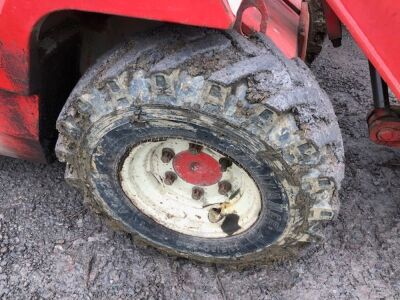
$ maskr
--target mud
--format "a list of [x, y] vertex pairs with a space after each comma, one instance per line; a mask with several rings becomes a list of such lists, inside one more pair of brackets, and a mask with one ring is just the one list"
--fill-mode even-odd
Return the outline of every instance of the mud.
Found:
[[63, 175], [64, 166], [59, 163], [46, 166], [0, 157], [0, 298], [9, 299], [158, 299], [400, 299], [400, 151], [374, 145], [368, 141], [365, 118], [371, 104], [367, 62], [350, 38], [346, 36], [343, 49], [334, 49], [326, 42], [321, 55], [312, 67], [317, 78], [333, 100], [343, 133], [346, 151], [346, 175], [341, 193], [342, 206], [338, 219], [326, 225], [324, 229], [330, 240], [318, 246], [311, 246], [299, 259], [240, 270], [195, 263], [166, 256], [152, 249], [133, 244], [128, 235], [114, 231], [82, 205], [82, 196], [64, 182]]

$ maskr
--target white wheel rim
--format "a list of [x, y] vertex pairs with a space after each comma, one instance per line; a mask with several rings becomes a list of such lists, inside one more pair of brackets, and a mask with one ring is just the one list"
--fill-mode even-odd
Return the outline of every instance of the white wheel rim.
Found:
[[[121, 186], [126, 195], [137, 209], [158, 223], [174, 231], [188, 235], [206, 238], [220, 238], [239, 234], [249, 229], [258, 219], [262, 205], [260, 193], [254, 181], [243, 168], [233, 162], [231, 166], [224, 171], [219, 181], [214, 184], [201, 186], [204, 192], [203, 196], [198, 200], [193, 199], [192, 192], [195, 185], [188, 182], [178, 174], [174, 166], [174, 159], [168, 162], [162, 162], [163, 149], [171, 149], [177, 155], [188, 150], [190, 141], [172, 138], [161, 141], [151, 141], [140, 144], [130, 150], [123, 162], [120, 174]], [[200, 151], [215, 159], [217, 162], [225, 156], [205, 146]], [[224, 225], [228, 223], [227, 216], [235, 216], [237, 224], [234, 232], [229, 232]], [[220, 195], [219, 186], [220, 181], [230, 182], [232, 188], [224, 195]], [[176, 179], [171, 185], [167, 185], [165, 177], [168, 171], [177, 174]]]

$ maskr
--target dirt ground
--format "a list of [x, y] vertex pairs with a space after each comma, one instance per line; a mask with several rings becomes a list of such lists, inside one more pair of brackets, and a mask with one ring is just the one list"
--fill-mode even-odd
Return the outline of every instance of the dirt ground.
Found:
[[346, 35], [343, 48], [333, 49], [327, 41], [321, 55], [312, 67], [317, 78], [333, 100], [343, 133], [346, 150], [347, 171], [341, 195], [342, 205], [340, 214], [337, 220], [326, 225], [325, 230], [330, 239], [318, 246], [312, 246], [297, 260], [238, 270], [195, 263], [182, 259], [168, 257], [152, 249], [134, 245], [126, 234], [115, 232], [82, 205], [82, 196], [63, 181], [63, 164], [41, 165], [0, 157], [0, 297], [6, 299], [251, 299], [400, 299], [400, 151], [373, 145], [368, 139], [365, 118], [371, 104], [367, 62], [350, 38]]

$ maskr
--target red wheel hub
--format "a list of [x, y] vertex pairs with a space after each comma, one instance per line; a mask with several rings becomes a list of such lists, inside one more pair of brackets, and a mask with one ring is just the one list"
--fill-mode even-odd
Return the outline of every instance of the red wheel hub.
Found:
[[221, 180], [222, 174], [221, 168], [219, 163], [211, 156], [205, 153], [201, 152], [197, 154], [194, 154], [189, 151], [183, 151], [176, 155], [173, 161], [173, 166], [178, 176], [187, 182], [194, 185], [201, 186], [206, 186], [215, 184]]

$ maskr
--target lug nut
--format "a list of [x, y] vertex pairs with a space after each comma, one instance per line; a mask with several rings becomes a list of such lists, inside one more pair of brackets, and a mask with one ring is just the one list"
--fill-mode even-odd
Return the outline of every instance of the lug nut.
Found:
[[177, 176], [174, 172], [168, 171], [165, 174], [164, 183], [167, 185], [171, 185], [176, 181], [177, 177]]
[[228, 158], [223, 157], [223, 158], [220, 159], [219, 162], [221, 169], [222, 173], [223, 172], [227, 171], [228, 168], [232, 166], [232, 161]]
[[192, 192], [192, 198], [195, 200], [200, 200], [204, 194], [204, 192], [203, 188], [197, 187], [193, 187]]
[[162, 154], [161, 159], [163, 163], [168, 163], [174, 158], [175, 154], [173, 150], [169, 148], [163, 148], [162, 150]]
[[226, 195], [232, 188], [232, 186], [230, 182], [226, 181], [222, 181], [220, 182], [219, 182], [218, 186], [218, 190], [219, 194], [224, 195]]
[[198, 154], [202, 151], [203, 147], [203, 146], [197, 144], [191, 143], [189, 143], [189, 150], [193, 155]]

